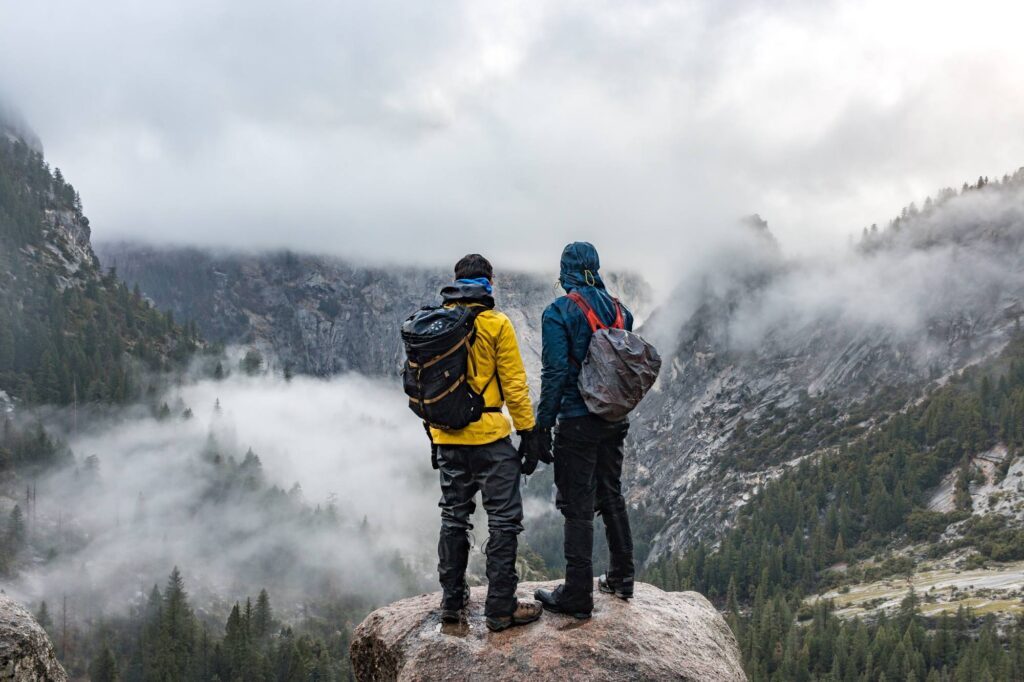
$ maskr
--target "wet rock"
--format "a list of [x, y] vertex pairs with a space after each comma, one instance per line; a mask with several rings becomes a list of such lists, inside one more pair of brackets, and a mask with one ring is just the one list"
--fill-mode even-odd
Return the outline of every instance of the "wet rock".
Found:
[[[442, 625], [438, 615], [439, 593], [404, 599], [371, 613], [355, 631], [350, 651], [355, 675], [359, 681], [498, 680], [529, 680], [536, 682], [551, 680], [698, 680], [705, 682], [745, 680], [736, 641], [724, 619], [703, 596], [692, 592], [664, 592], [648, 584], [637, 583], [635, 599], [627, 602], [596, 592], [594, 617], [585, 621], [546, 612], [538, 622], [497, 633], [487, 631], [482, 613], [486, 587], [473, 588], [468, 622], [457, 625]], [[557, 583], [521, 583], [520, 598], [531, 596], [536, 587], [552, 587]]]
[[0, 682], [65, 682], [69, 677], [56, 659], [52, 645], [45, 632], [29, 612], [5, 595], [0, 594]]

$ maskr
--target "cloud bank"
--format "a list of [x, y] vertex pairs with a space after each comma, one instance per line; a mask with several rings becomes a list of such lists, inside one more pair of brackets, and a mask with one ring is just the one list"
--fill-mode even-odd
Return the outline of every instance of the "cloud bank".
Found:
[[436, 477], [430, 469], [426, 438], [395, 385], [351, 375], [327, 379], [232, 376], [222, 381], [203, 380], [178, 387], [165, 396], [171, 415], [158, 419], [139, 407], [103, 417], [80, 415], [78, 430], [65, 434], [77, 464], [29, 483], [35, 487], [35, 503], [26, 507], [33, 547], [42, 548], [43, 561], [3, 588], [33, 603], [72, 597], [77, 618], [118, 611], [128, 602], [144, 597], [155, 582], [162, 585], [172, 566], [179, 565], [200, 605], [242, 598], [266, 587], [285, 613], [293, 613], [303, 601], [346, 595], [381, 601], [433, 586], [438, 523]]
[[186, 0], [161, 6], [118, 0], [6, 3], [0, 31], [0, 88], [38, 129], [51, 158], [80, 189], [97, 236], [252, 247], [280, 246], [395, 262], [448, 262], [452, 253], [476, 250], [501, 254], [518, 267], [534, 267], [537, 255], [580, 237], [597, 242], [610, 265], [647, 269], [662, 284], [696, 262], [731, 219], [755, 211], [767, 216], [788, 251], [827, 247], [944, 184], [1014, 170], [1024, 157], [1018, 122], [1024, 118], [1024, 51], [1018, 49], [1022, 7], [995, 0], [965, 5], [955, 2], [615, 2], [371, 3], [302, 0], [295, 3]]

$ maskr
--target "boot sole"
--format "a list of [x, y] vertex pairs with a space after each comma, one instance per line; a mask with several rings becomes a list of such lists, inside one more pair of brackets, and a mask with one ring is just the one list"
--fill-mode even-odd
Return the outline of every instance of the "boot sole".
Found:
[[486, 620], [486, 627], [492, 632], [500, 632], [512, 627], [525, 625], [538, 621], [541, 615], [536, 616], [538, 617], [527, 620], [505, 622], [493, 621], [489, 619]]
[[621, 592], [613, 589], [607, 589], [603, 587], [599, 587], [599, 591], [603, 593], [613, 595], [623, 600], [628, 600], [633, 598], [633, 594]]
[[630, 600], [633, 596], [633, 590], [626, 591], [622, 589], [613, 587], [604, 581], [604, 576], [601, 576], [601, 580], [598, 581], [598, 590], [603, 593], [613, 595], [624, 600]]
[[571, 616], [579, 620], [584, 620], [592, 618], [592, 613], [588, 612], [575, 612], [562, 610], [544, 603], [542, 605], [545, 610], [554, 613]]

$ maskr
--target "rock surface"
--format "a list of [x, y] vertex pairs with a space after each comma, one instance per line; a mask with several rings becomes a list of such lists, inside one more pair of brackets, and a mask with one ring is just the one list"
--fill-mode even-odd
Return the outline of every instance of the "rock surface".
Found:
[[[398, 680], [405, 682], [436, 680], [503, 680], [520, 679], [541, 682], [548, 680], [699, 680], [703, 682], [745, 680], [737, 644], [725, 620], [704, 597], [694, 592], [668, 593], [638, 582], [634, 599], [628, 602], [596, 592], [594, 616], [585, 621], [545, 612], [539, 622], [491, 634], [485, 627], [483, 609], [486, 587], [473, 588], [468, 623], [453, 625], [441, 624], [438, 610], [439, 592], [398, 601], [371, 613], [355, 631], [350, 651], [355, 675], [360, 682]], [[530, 596], [537, 587], [553, 587], [556, 583], [520, 583], [520, 598]]]
[[0, 594], [0, 682], [62, 682], [68, 680], [68, 676], [56, 658], [52, 645], [45, 632], [29, 612], [5, 595]]

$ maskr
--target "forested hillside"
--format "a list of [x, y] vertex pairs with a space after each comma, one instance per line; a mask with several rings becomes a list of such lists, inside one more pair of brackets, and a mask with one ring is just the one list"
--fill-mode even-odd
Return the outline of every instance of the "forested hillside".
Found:
[[29, 403], [67, 404], [76, 401], [122, 402], [141, 395], [144, 372], [165, 370], [184, 359], [196, 348], [198, 338], [193, 325], [178, 326], [171, 317], [156, 310], [137, 290], [132, 291], [112, 272], [102, 273], [90, 243], [89, 220], [83, 215], [80, 197], [58, 169], [51, 170], [39, 150], [5, 130], [0, 137], [0, 390]]
[[[1024, 494], [1018, 481], [1020, 456], [1024, 453], [1024, 334], [1019, 331], [1001, 355], [934, 385], [925, 398], [891, 414], [874, 414], [875, 428], [834, 433], [838, 445], [803, 460], [771, 482], [740, 510], [736, 525], [716, 543], [700, 543], [680, 558], [660, 561], [649, 569], [648, 579], [669, 589], [694, 589], [705, 593], [728, 611], [753, 680], [948, 680], [1007, 680], [1024, 678], [1024, 621], [1019, 621], [1019, 580], [995, 592], [982, 586], [1013, 570], [1024, 555]], [[940, 566], [951, 574], [984, 566], [957, 589], [915, 592], [915, 574], [935, 574]], [[839, 602], [865, 582], [872, 585], [877, 604], [838, 615], [832, 600]], [[938, 511], [935, 492], [946, 478], [953, 480], [952, 507]], [[1002, 484], [999, 491], [978, 504], [978, 491]], [[887, 608], [889, 597], [905, 594], [897, 609]]]

